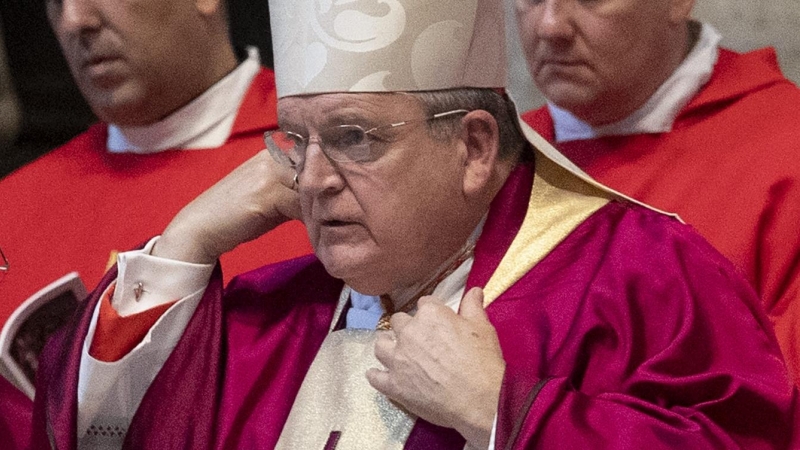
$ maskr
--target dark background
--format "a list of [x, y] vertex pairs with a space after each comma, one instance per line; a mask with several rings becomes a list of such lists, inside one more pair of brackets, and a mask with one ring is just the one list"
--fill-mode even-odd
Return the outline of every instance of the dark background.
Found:
[[[58, 44], [46, 18], [45, 1], [0, 0], [0, 17], [10, 73], [21, 108], [22, 122], [19, 134], [14, 144], [0, 150], [0, 178], [58, 146], [85, 130], [95, 119], [74, 83]], [[242, 48], [247, 45], [257, 45], [260, 50], [262, 64], [272, 68], [272, 52], [269, 25], [268, 5], [266, 0], [228, 0], [232, 39], [235, 46]]]

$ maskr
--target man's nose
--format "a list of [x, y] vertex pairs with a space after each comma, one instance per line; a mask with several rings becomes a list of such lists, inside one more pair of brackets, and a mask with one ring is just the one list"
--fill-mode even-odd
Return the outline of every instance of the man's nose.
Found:
[[62, 32], [71, 33], [81, 33], [99, 29], [102, 22], [100, 13], [94, 0], [62, 0], [60, 7], [56, 10], [51, 12], [51, 20], [53, 27]]
[[574, 31], [572, 15], [573, 11], [573, 1], [569, 0], [541, 0], [531, 13], [534, 14], [534, 31], [540, 39], [553, 40], [567, 40], [572, 38]]
[[313, 195], [317, 195], [323, 193], [335, 193], [342, 189], [345, 185], [345, 181], [336, 163], [329, 158], [323, 151], [318, 140], [310, 140], [306, 149], [303, 166], [299, 176], [301, 192], [309, 193]]

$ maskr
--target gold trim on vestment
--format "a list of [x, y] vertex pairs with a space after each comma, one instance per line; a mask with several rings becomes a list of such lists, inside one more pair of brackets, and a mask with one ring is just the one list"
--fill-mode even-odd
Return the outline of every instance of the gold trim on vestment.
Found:
[[583, 181], [537, 151], [535, 155], [535, 175], [528, 207], [522, 226], [497, 268], [484, 288], [484, 307], [486, 307], [530, 270], [548, 254], [580, 224], [593, 213], [606, 204], [614, 196]]
[[530, 270], [548, 254], [582, 222], [612, 198], [621, 198], [683, 222], [677, 214], [665, 212], [627, 196], [596, 181], [568, 159], [520, 118], [519, 123], [525, 137], [535, 147], [535, 175], [528, 208], [521, 228], [501, 262], [484, 288], [484, 307], [486, 307]]
[[686, 223], [675, 213], [661, 210], [602, 184], [594, 179], [561, 153], [551, 144], [526, 123], [521, 117], [518, 117], [518, 122], [527, 141], [531, 143], [542, 155], [573, 175], [599, 190], [651, 210], [673, 218], [683, 223]]

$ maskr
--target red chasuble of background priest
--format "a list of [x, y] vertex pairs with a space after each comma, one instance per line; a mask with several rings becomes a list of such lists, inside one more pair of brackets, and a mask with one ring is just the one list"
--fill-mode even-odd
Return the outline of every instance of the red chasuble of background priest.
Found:
[[[37, 445], [76, 448], [452, 449], [473, 448], [787, 448], [792, 438], [797, 397], [768, 324], [752, 290], [725, 259], [680, 221], [632, 202], [585, 177], [526, 125], [520, 125], [512, 104], [504, 95], [503, 3], [491, 0], [317, 2], [310, 0], [271, 1], [280, 130], [265, 137], [268, 151], [257, 155], [181, 211], [163, 233], [142, 250], [124, 253], [68, 329], [51, 342], [43, 357], [34, 423]], [[213, 266], [219, 255], [293, 217], [304, 221], [316, 255], [267, 266], [237, 278], [223, 291], [220, 270]], [[115, 436], [107, 440], [92, 433], [113, 419]], [[119, 353], [105, 343], [124, 333], [128, 346]], [[145, 333], [137, 344], [126, 324]]]

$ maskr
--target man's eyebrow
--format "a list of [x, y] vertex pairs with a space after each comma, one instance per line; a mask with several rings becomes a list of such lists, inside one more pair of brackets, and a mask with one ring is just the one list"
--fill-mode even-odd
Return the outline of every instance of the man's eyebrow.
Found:
[[332, 112], [327, 115], [323, 124], [319, 125], [323, 127], [328, 127], [342, 125], [358, 125], [363, 126], [371, 124], [373, 120], [368, 119], [363, 112], [359, 112], [352, 108], [344, 108]]
[[[327, 115], [321, 122], [314, 124], [317, 130], [321, 130], [344, 125], [358, 125], [365, 129], [373, 127], [374, 120], [370, 120], [362, 114], [353, 111], [351, 112], [333, 112]], [[291, 131], [302, 134], [308, 131], [308, 125], [304, 122], [298, 123], [286, 121], [281, 124], [281, 128], [287, 131]]]
[[367, 128], [385, 124], [376, 116], [375, 110], [365, 108], [362, 102], [359, 102], [348, 99], [334, 106], [323, 106], [321, 110], [315, 116], [320, 121], [311, 124], [295, 116], [293, 117], [297, 120], [291, 120], [292, 115], [288, 113], [284, 115], [279, 114], [278, 121], [279, 126], [284, 130], [298, 132], [307, 130], [310, 124], [320, 129], [328, 128], [343, 125], [357, 125]]
[[297, 132], [302, 131], [306, 129], [306, 125], [304, 120], [294, 121], [289, 118], [287, 113], [287, 115], [279, 115], [277, 122], [278, 126], [281, 130]]

